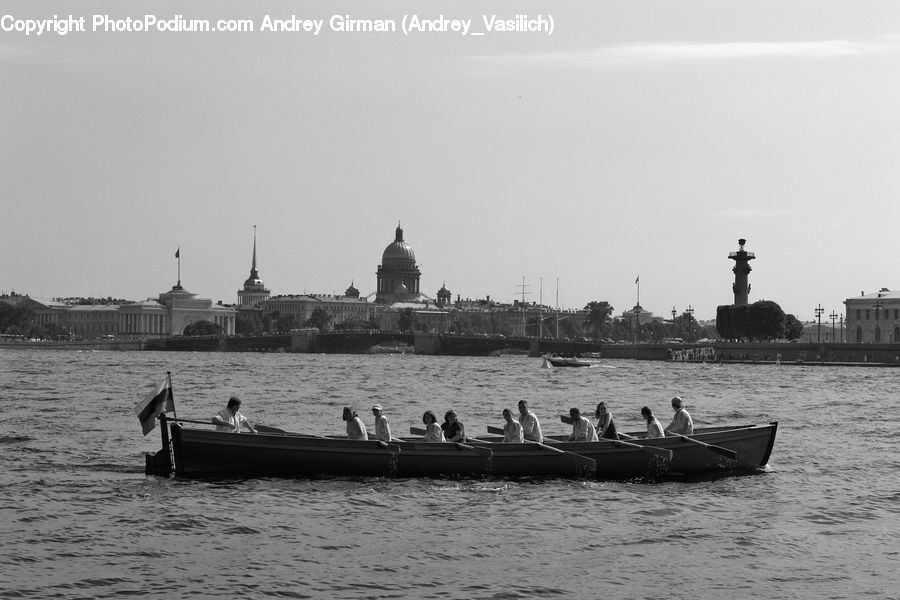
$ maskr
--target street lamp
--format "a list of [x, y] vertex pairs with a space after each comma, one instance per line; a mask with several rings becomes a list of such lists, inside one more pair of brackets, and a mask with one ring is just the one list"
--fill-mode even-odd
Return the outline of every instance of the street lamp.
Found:
[[692, 330], [693, 316], [694, 310], [690, 304], [687, 309], [683, 312], [688, 315], [688, 335], [689, 341], [693, 342]]
[[834, 311], [828, 316], [831, 318], [832, 322], [832, 342], [834, 342], [835, 322], [838, 316], [838, 314]]
[[673, 343], [677, 336], [676, 333], [676, 328], [675, 317], [677, 312], [675, 307], [673, 306], [671, 313], [672, 315], [672, 324], [673, 326], [672, 333]]
[[817, 344], [821, 342], [821, 316], [824, 312], [824, 310], [821, 306], [821, 304], [819, 304], [814, 311], [816, 315], [818, 322]]

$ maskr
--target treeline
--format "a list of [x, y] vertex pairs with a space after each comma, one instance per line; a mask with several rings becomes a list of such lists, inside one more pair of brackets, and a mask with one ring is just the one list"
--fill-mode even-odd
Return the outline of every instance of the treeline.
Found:
[[35, 321], [35, 313], [28, 305], [13, 306], [4, 302], [0, 302], [0, 333], [7, 335], [33, 339], [63, 339], [69, 334], [64, 328], [55, 323], [50, 323], [44, 326], [36, 326]]
[[721, 338], [739, 340], [755, 340], [762, 341], [784, 339], [791, 340], [798, 339], [803, 331], [803, 324], [792, 314], [785, 314], [779, 305], [773, 301], [763, 300], [752, 304], [739, 306], [729, 305], [722, 305], [717, 308], [716, 328]]

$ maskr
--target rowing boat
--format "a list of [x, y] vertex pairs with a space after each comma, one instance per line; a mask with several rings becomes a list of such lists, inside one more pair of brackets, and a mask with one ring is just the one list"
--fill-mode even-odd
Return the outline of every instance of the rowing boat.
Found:
[[543, 366], [549, 368], [549, 366], [556, 367], [591, 367], [596, 363], [576, 357], [543, 356], [544, 360]]
[[[163, 444], [161, 450], [146, 457], [146, 474], [167, 475], [190, 478], [255, 477], [311, 477], [323, 475], [408, 477], [461, 476], [516, 477], [520, 476], [616, 478], [674, 476], [712, 472], [760, 470], [767, 465], [773, 447], [778, 423], [699, 429], [689, 438], [629, 439], [627, 444], [606, 440], [595, 442], [565, 442], [563, 436], [545, 438], [544, 444], [504, 444], [499, 437], [470, 438], [466, 444], [424, 442], [417, 438], [404, 438], [389, 444], [372, 440], [360, 441], [270, 430], [253, 435], [215, 431], [161, 414], [159, 418]], [[594, 463], [596, 471], [592, 472], [584, 466]], [[727, 449], [726, 455], [710, 448]], [[572, 460], [573, 454], [586, 460]]]

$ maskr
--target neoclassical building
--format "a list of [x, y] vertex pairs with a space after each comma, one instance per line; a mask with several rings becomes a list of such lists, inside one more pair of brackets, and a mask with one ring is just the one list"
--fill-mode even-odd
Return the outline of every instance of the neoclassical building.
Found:
[[219, 326], [223, 335], [233, 335], [235, 331], [235, 322], [236, 308], [202, 298], [184, 289], [179, 281], [170, 291], [159, 294], [158, 299], [127, 303], [119, 306], [119, 337], [133, 338], [176, 335], [182, 335], [187, 326], [200, 321], [209, 321]]
[[264, 313], [271, 314], [292, 315], [299, 326], [307, 321], [317, 309], [324, 310], [331, 318], [329, 326], [333, 327], [350, 322], [363, 326], [375, 316], [375, 305], [364, 299], [360, 299], [358, 291], [352, 283], [344, 295], [305, 294], [297, 295], [279, 295], [267, 298], [260, 303], [260, 307]]
[[415, 302], [420, 300], [420, 290], [419, 286], [421, 273], [417, 265], [414, 250], [403, 240], [403, 229], [398, 225], [395, 231], [395, 240], [386, 247], [382, 256], [382, 261], [376, 272], [377, 278], [376, 303], [385, 304], [391, 304], [397, 302]]
[[201, 321], [208, 321], [220, 326], [222, 334], [234, 335], [236, 309], [201, 297], [184, 289], [179, 282], [169, 291], [159, 294], [158, 298], [132, 302], [112, 299], [102, 302], [74, 298], [59, 300], [33, 299], [26, 296], [18, 296], [11, 298], [25, 303], [34, 312], [36, 325], [45, 326], [52, 323], [64, 328], [77, 338], [92, 339], [108, 336], [135, 339], [176, 335], [182, 335], [188, 325]]
[[900, 343], [900, 292], [891, 291], [883, 287], [880, 291], [851, 298], [845, 299], [847, 341], [859, 343]]

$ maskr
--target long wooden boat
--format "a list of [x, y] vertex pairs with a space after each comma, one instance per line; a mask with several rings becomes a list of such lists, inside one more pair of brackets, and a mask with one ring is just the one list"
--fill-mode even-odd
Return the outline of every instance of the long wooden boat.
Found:
[[194, 426], [162, 415], [160, 419], [163, 443], [161, 451], [146, 456], [146, 473], [192, 478], [255, 477], [259, 476], [310, 477], [323, 475], [408, 477], [471, 476], [515, 477], [522, 476], [620, 478], [674, 476], [712, 472], [760, 470], [767, 465], [775, 440], [778, 423], [699, 429], [693, 436], [652, 439], [633, 438], [621, 441], [565, 442], [560, 439], [546, 438], [544, 443], [504, 444], [495, 436], [464, 443], [427, 443], [410, 437], [389, 444], [377, 441], [355, 441], [285, 432], [249, 434], [219, 432]]

